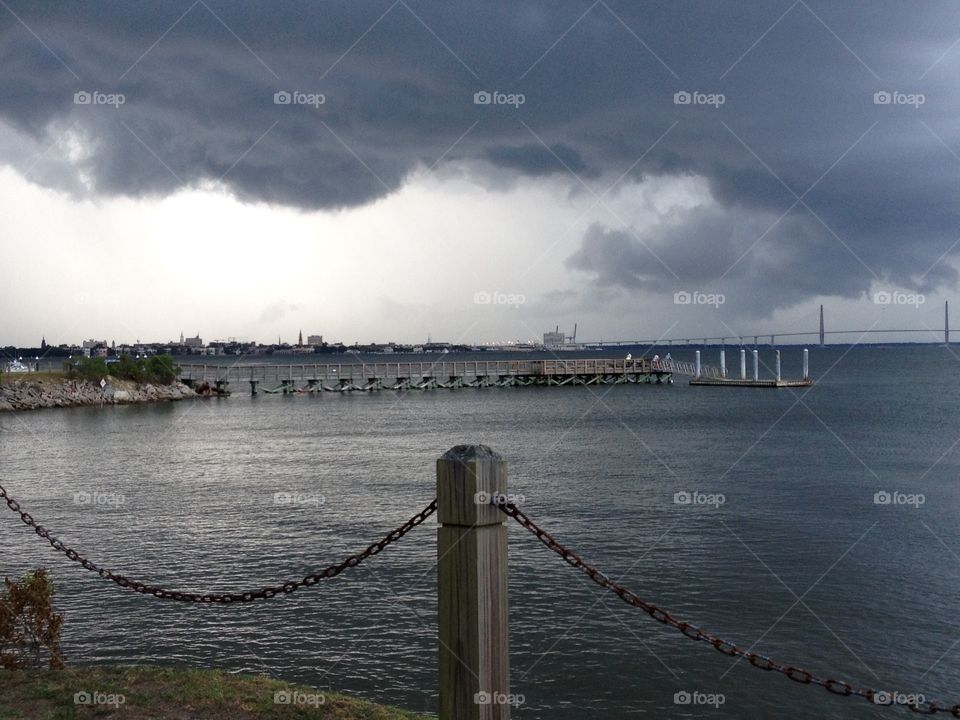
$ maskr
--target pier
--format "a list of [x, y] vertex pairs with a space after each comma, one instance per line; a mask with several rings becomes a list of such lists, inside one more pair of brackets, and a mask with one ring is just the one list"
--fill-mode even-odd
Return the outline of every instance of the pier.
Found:
[[365, 392], [385, 390], [411, 390], [502, 387], [632, 384], [673, 384], [674, 364], [640, 358], [635, 360], [615, 359], [540, 360], [368, 363], [256, 365], [229, 366], [185, 364], [180, 366], [180, 379], [187, 384], [211, 383], [223, 389], [232, 382], [248, 383], [252, 394], [260, 392], [272, 393]]
[[701, 354], [699, 350], [695, 353], [692, 376], [689, 384], [695, 386], [719, 386], [765, 388], [786, 388], [811, 386], [813, 381], [809, 373], [809, 349], [803, 349], [803, 374], [801, 379], [782, 379], [781, 354], [779, 350], [775, 350], [775, 377], [770, 379], [760, 379], [759, 374], [759, 358], [757, 349], [752, 351], [753, 365], [753, 377], [747, 377], [746, 349], [741, 348], [740, 353], [740, 374], [738, 378], [728, 377], [726, 365], [726, 350], [720, 350], [720, 368], [711, 368], [706, 372], [701, 362]]

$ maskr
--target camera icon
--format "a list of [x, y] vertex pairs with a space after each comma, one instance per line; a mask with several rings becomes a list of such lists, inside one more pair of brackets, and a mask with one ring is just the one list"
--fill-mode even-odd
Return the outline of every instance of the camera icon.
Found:
[[892, 100], [892, 93], [885, 91], [879, 91], [875, 93], [874, 92], [873, 101], [875, 105], [887, 105], [891, 104]]
[[479, 105], [488, 105], [492, 103], [492, 94], [486, 91], [479, 91], [474, 94], [473, 99], [474, 104]]
[[292, 700], [292, 693], [289, 691], [278, 691], [274, 693], [274, 704], [278, 704], [287, 705], [291, 704]]
[[491, 495], [484, 491], [480, 491], [474, 494], [474, 501], [476, 505], [486, 505], [491, 504]]
[[692, 103], [692, 96], [690, 92], [684, 91], [679, 91], [674, 94], [674, 103], [678, 105], [688, 105]]
[[490, 292], [484, 291], [478, 291], [473, 296], [473, 300], [475, 304], [482, 305], [488, 305], [492, 303], [492, 296]]
[[692, 298], [691, 292], [683, 291], [678, 292], [674, 293], [674, 304], [681, 305], [687, 305], [691, 304]]
[[480, 691], [474, 694], [474, 703], [478, 705], [490, 705], [492, 702], [492, 698], [490, 693], [486, 691]]
[[692, 496], [690, 492], [686, 491], [680, 491], [675, 493], [673, 497], [674, 504], [683, 505], [687, 505], [691, 504], [692, 500]]
[[892, 496], [890, 492], [884, 491], [878, 491], [874, 496], [874, 503], [878, 505], [890, 505], [892, 502]]
[[74, 493], [74, 502], [78, 505], [82, 505], [91, 504], [92, 500], [92, 496], [91, 493], [85, 491], [82, 491]]
[[291, 493], [285, 492], [277, 492], [273, 494], [274, 505], [283, 505], [292, 504], [295, 500], [295, 495]]
[[279, 105], [287, 105], [291, 104], [292, 100], [292, 94], [286, 91], [279, 91], [274, 94], [273, 98], [274, 104]]
[[82, 691], [74, 694], [74, 701], [75, 705], [93, 705], [93, 698], [92, 694], [86, 691]]
[[79, 91], [74, 94], [74, 104], [81, 105], [87, 105], [91, 104], [92, 100], [91, 92], [83, 91]]
[[893, 697], [891, 693], [887, 691], [879, 691], [874, 694], [872, 700], [874, 704], [883, 705], [889, 705], [893, 704]]
[[887, 291], [879, 291], [874, 294], [873, 300], [875, 304], [884, 305], [889, 305], [892, 300], [892, 294]]
[[689, 705], [692, 700], [691, 694], [687, 691], [679, 691], [675, 693], [673, 699], [675, 704], [682, 705]]

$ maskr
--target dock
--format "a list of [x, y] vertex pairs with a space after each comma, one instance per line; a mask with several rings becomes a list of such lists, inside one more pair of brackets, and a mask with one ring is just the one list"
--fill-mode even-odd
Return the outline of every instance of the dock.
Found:
[[187, 384], [209, 383], [223, 392], [231, 382], [249, 383], [251, 394], [264, 393], [368, 392], [386, 390], [413, 390], [541, 386], [550, 387], [625, 384], [673, 384], [674, 369], [670, 364], [639, 358], [630, 360], [620, 359], [534, 360], [371, 363], [215, 365], [180, 364], [180, 379]]
[[689, 385], [708, 386], [726, 386], [743, 387], [766, 388], [778, 388], [807, 387], [813, 385], [813, 380], [809, 378], [792, 380], [760, 379], [706, 378], [694, 378], [689, 381]]

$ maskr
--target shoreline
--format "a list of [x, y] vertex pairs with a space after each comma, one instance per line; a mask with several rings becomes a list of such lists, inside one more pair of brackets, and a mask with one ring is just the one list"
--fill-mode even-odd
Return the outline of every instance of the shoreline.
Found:
[[61, 408], [165, 402], [200, 397], [197, 393], [179, 381], [169, 385], [163, 385], [147, 383], [142, 384], [110, 377], [105, 387], [101, 388], [98, 382], [85, 380], [49, 377], [32, 378], [26, 375], [15, 379], [7, 375], [0, 384], [0, 410], [25, 411], [47, 408]]

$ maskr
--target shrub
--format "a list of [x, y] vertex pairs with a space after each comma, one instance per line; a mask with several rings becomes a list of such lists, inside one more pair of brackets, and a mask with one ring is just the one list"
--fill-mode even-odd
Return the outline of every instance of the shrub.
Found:
[[0, 667], [7, 669], [43, 668], [45, 655], [49, 669], [62, 669], [64, 665], [60, 645], [60, 635], [63, 624], [63, 615], [54, 612], [51, 601], [54, 593], [53, 584], [45, 569], [38, 569], [24, 575], [18, 582], [4, 578], [5, 589], [0, 594]]
[[106, 362], [101, 358], [95, 358], [79, 357], [73, 358], [64, 362], [64, 368], [68, 377], [72, 379], [97, 380], [106, 377], [108, 373]]

